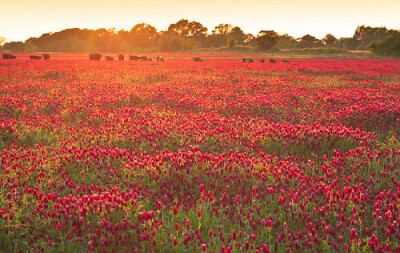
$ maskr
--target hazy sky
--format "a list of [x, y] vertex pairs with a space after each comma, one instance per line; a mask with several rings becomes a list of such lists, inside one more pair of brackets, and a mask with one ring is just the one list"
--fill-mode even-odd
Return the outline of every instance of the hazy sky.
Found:
[[351, 37], [358, 25], [385, 26], [390, 29], [400, 29], [400, 0], [333, 0], [329, 1], [321, 0], [198, 0], [66, 0], [0, 0], [0, 37], [6, 37], [7, 41], [13, 41], [24, 40], [32, 36], [36, 37], [47, 32], [56, 32], [63, 29], [76, 27], [93, 29], [114, 27], [127, 30], [136, 24], [144, 22], [155, 26], [159, 31], [167, 29], [169, 24], [174, 23], [183, 18], [200, 22], [211, 31], [215, 26], [221, 23], [226, 23], [241, 27], [244, 32], [256, 34], [261, 30], [274, 30], [280, 33], [287, 33], [295, 37], [300, 37], [308, 33], [321, 39], [327, 33], [331, 33], [337, 37]]

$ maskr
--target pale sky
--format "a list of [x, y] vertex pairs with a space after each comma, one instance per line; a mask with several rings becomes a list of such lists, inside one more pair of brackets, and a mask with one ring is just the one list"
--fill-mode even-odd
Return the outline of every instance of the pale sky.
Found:
[[0, 37], [4, 37], [9, 41], [23, 41], [30, 37], [37, 37], [44, 33], [55, 32], [68, 28], [86, 28], [93, 29], [114, 27], [118, 30], [123, 29], [128, 30], [136, 24], [144, 22], [154, 26], [158, 31], [167, 29], [170, 23], [175, 23], [182, 18], [200, 22], [211, 31], [216, 25], [223, 23], [241, 27], [244, 32], [256, 35], [261, 30], [274, 30], [279, 33], [286, 33], [297, 38], [307, 34], [322, 38], [328, 33], [332, 33], [336, 37], [351, 37], [358, 25], [364, 25], [376, 27], [385, 26], [389, 29], [400, 29], [400, 0], [339, 0], [335, 1], [315, 0], [176, 0], [106, 0], [0, 0]]

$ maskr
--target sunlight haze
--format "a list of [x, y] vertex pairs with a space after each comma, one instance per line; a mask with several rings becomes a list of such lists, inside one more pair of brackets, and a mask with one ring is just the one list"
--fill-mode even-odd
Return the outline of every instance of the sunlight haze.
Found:
[[223, 23], [241, 27], [244, 32], [257, 35], [260, 30], [274, 30], [281, 34], [286, 33], [297, 38], [309, 33], [318, 38], [323, 38], [328, 32], [337, 37], [351, 37], [358, 26], [363, 25], [376, 27], [385, 26], [389, 29], [400, 29], [400, 16], [397, 12], [400, 8], [400, 1], [396, 0], [357, 0], [323, 1], [311, 0], [305, 1], [287, 0], [279, 1], [275, 0], [271, 1], [254, 0], [244, 1], [229, 0], [217, 1], [206, 0], [200, 1], [192, 1], [174, 0], [170, 1], [154, 0], [144, 1], [116, 0], [112, 1], [98, 0], [79, 1], [75, 0], [64, 1], [40, 0], [35, 1], [21, 0], [6, 1], [1, 0], [0, 19], [0, 37], [4, 37], [9, 41], [23, 41], [31, 37], [37, 37], [44, 33], [55, 32], [68, 28], [84, 28], [93, 29], [114, 27], [118, 30], [123, 29], [128, 30], [136, 24], [144, 22], [156, 27], [158, 31], [166, 30], [168, 26], [182, 18], [200, 22], [211, 31], [217, 25]]

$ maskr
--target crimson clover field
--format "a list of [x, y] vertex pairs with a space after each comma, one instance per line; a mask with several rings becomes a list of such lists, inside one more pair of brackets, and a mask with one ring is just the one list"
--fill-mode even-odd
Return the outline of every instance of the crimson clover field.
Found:
[[171, 56], [166, 62], [96, 61], [77, 59], [41, 61], [25, 60], [0, 60], [0, 252], [296, 252], [400, 252], [400, 145], [400, 59], [290, 59], [288, 63], [242, 63], [239, 58], [209, 59], [199, 63]]

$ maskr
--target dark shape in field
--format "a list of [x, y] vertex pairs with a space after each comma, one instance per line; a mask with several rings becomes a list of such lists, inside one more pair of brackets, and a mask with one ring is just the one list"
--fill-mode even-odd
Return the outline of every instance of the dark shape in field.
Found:
[[193, 57], [193, 61], [196, 62], [203, 62], [203, 60], [199, 57]]
[[289, 63], [289, 61], [284, 59], [280, 61], [283, 63]]
[[89, 59], [92, 60], [97, 60], [97, 61], [101, 59], [102, 55], [97, 53], [93, 53], [95, 54], [89, 54]]
[[40, 56], [32, 55], [31, 54], [30, 59], [39, 60], [43, 58]]
[[271, 62], [269, 63], [276, 63], [276, 60], [272, 59], [268, 60]]
[[110, 56], [107, 56], [105, 57], [106, 61], [113, 61], [114, 59], [114, 58]]
[[264, 63], [266, 61], [264, 59], [260, 59], [260, 63]]
[[245, 63], [253, 63], [254, 62], [253, 59], [249, 58], [244, 58], [241, 60]]
[[124, 55], [120, 54], [119, 56], [118, 54], [118, 60], [120, 61], [124, 61]]
[[138, 61], [140, 57], [138, 56], [129, 56], [129, 59], [134, 61]]
[[3, 53], [3, 59], [16, 59], [16, 56], [11, 54], [5, 53]]
[[149, 61], [147, 60], [152, 59], [150, 58], [148, 59], [147, 56], [139, 56], [138, 62], [139, 61]]
[[164, 61], [163, 56], [155, 56], [154, 59], [154, 61], [162, 61], [163, 62]]
[[50, 55], [48, 54], [43, 54], [44, 61], [45, 60], [49, 60], [50, 59]]

